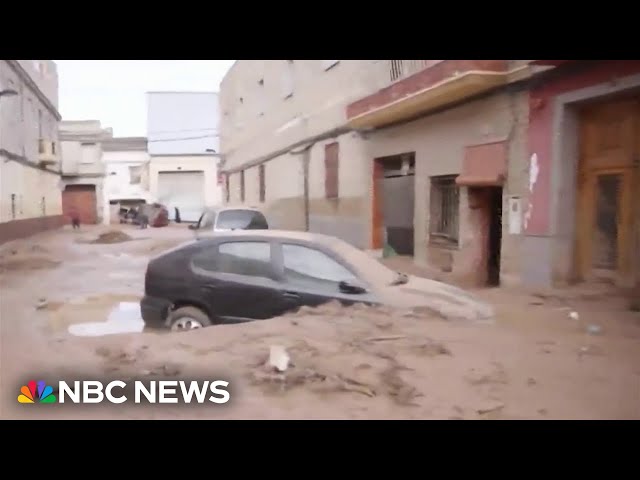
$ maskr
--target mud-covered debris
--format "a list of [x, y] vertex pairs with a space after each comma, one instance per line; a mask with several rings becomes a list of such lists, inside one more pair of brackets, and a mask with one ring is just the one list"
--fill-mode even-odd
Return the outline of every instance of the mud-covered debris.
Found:
[[270, 347], [270, 352], [268, 362], [269, 366], [280, 372], [285, 372], [289, 366], [290, 362], [290, 357], [286, 350], [283, 346], [275, 345]]
[[373, 388], [366, 384], [358, 381], [351, 378], [346, 377], [342, 375], [337, 375], [336, 379], [339, 384], [339, 389], [344, 391], [358, 393], [370, 397], [376, 397], [376, 392]]
[[438, 342], [430, 340], [414, 346], [412, 349], [416, 354], [432, 357], [442, 355], [453, 356], [452, 352], [444, 345]]
[[537, 384], [537, 381], [533, 378], [529, 377], [531, 378], [528, 378], [527, 383], [528, 386], [533, 386]]
[[123, 231], [117, 230], [112, 230], [101, 234], [95, 239], [89, 242], [95, 244], [105, 244], [120, 243], [130, 241], [134, 239]]
[[292, 368], [285, 372], [278, 372], [271, 369], [267, 369], [263, 368], [254, 369], [249, 376], [252, 384], [261, 386], [271, 393], [287, 391], [295, 387], [311, 384], [323, 383], [327, 378], [325, 375], [310, 367], [304, 368]]
[[106, 358], [108, 358], [111, 354], [111, 353], [110, 349], [104, 346], [101, 346], [96, 348], [95, 353], [99, 356]]
[[182, 369], [179, 365], [175, 364], [166, 364], [162, 366], [162, 373], [165, 375], [169, 376], [173, 376], [177, 375], [181, 373]]
[[387, 336], [372, 337], [365, 339], [365, 342], [374, 342], [389, 341], [406, 339], [407, 337], [404, 335], [391, 335]]
[[476, 410], [478, 414], [483, 415], [500, 411], [505, 408], [505, 404], [499, 401], [489, 400], [477, 408]]
[[35, 308], [39, 310], [41, 310], [47, 308], [49, 303], [48, 302], [46, 298], [39, 298], [37, 302]]

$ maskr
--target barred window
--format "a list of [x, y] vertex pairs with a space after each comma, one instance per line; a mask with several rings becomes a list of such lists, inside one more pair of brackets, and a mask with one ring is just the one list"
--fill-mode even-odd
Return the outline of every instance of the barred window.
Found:
[[459, 189], [455, 182], [456, 175], [431, 177], [430, 202], [430, 241], [454, 246], [458, 245], [459, 237]]

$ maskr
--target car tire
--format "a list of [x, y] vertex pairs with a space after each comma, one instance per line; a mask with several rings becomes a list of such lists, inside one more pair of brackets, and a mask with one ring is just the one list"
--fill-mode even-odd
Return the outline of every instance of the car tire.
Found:
[[197, 307], [188, 306], [175, 309], [170, 315], [169, 326], [170, 330], [176, 332], [185, 331], [208, 327], [212, 325], [212, 323], [207, 314]]

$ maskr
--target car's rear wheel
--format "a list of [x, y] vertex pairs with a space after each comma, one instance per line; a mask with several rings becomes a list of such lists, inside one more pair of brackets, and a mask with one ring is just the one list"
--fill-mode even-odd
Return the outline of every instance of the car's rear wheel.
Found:
[[171, 331], [176, 332], [185, 331], [207, 327], [213, 325], [206, 313], [196, 307], [186, 306], [188, 307], [182, 307], [175, 310], [170, 314], [170, 321], [169, 323]]

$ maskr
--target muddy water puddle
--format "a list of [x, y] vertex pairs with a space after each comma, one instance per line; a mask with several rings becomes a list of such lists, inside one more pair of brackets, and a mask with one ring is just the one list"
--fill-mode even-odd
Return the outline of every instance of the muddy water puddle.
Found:
[[139, 303], [139, 297], [132, 295], [109, 295], [96, 295], [83, 297], [77, 296], [67, 298], [63, 301], [49, 301], [46, 307], [42, 309], [48, 314], [47, 319], [48, 327], [54, 331], [64, 331], [75, 336], [99, 336], [126, 333], [139, 333], [143, 331], [144, 325], [141, 315]]
[[106, 321], [102, 322], [90, 322], [74, 324], [68, 326], [68, 332], [73, 335], [78, 336], [101, 336], [113, 334], [134, 333], [141, 333], [144, 328], [144, 323], [141, 317], [140, 306], [137, 302], [120, 302], [110, 311]]

